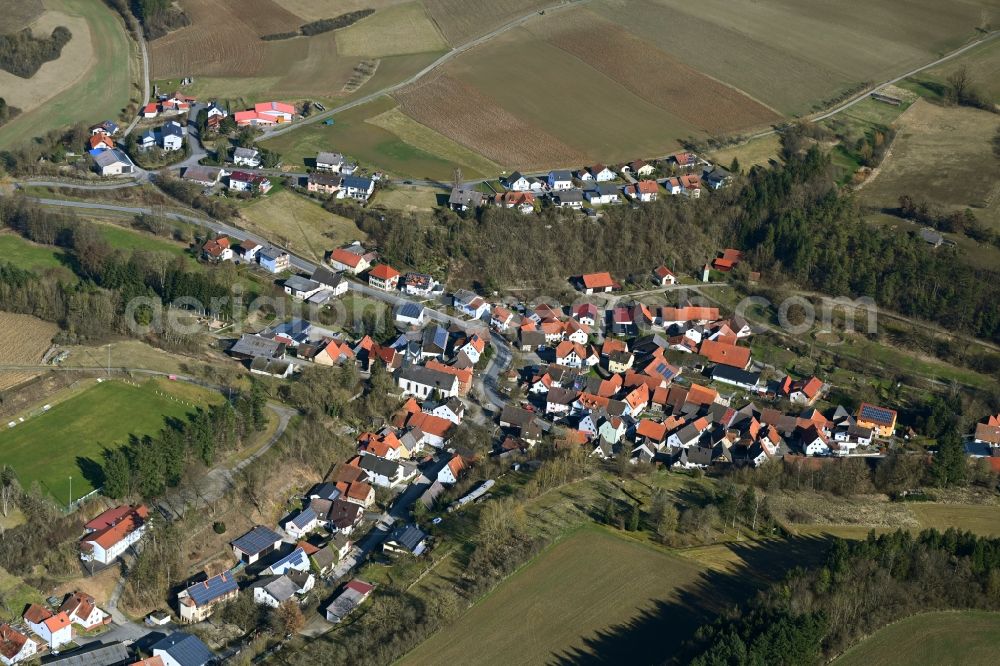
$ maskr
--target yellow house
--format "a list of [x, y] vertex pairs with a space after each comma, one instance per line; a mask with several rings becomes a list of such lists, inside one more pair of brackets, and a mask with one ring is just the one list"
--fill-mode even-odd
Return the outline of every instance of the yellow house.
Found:
[[886, 408], [877, 406], [867, 403], [862, 403], [859, 407], [856, 419], [858, 426], [872, 429], [879, 437], [891, 437], [894, 432], [897, 416], [897, 411]]

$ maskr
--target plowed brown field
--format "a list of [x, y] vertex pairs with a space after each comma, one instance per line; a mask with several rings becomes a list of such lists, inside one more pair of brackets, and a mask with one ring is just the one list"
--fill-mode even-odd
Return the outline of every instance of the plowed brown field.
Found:
[[571, 165], [584, 163], [586, 159], [584, 155], [539, 128], [524, 121], [503, 108], [493, 99], [476, 88], [448, 76], [443, 75], [397, 93], [395, 97], [405, 112], [419, 122], [502, 165], [522, 169], [558, 165]]

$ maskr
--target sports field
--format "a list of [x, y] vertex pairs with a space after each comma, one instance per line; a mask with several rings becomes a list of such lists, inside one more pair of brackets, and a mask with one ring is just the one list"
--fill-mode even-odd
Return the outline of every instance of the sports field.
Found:
[[997, 131], [996, 116], [984, 111], [962, 107], [941, 107], [919, 99], [897, 119], [898, 132], [890, 153], [875, 176], [862, 189], [860, 197], [865, 204], [882, 207], [897, 207], [899, 196], [906, 194], [918, 201], [923, 200], [948, 212], [971, 208], [978, 219], [1000, 231], [1000, 162], [992, 153], [991, 142]]
[[31, 79], [26, 80], [0, 71], [0, 94], [8, 103], [21, 108], [24, 113], [0, 128], [0, 148], [6, 148], [53, 129], [81, 122], [93, 123], [105, 119], [116, 119], [129, 102], [133, 80], [139, 77], [123, 22], [105, 3], [91, 0], [45, 0], [46, 11], [34, 23], [37, 29], [50, 31], [56, 25], [66, 25], [73, 34], [58, 59], [44, 64]]
[[115, 380], [107, 380], [93, 385], [54, 406], [48, 411], [31, 417], [14, 427], [0, 429], [0, 451], [4, 460], [13, 467], [23, 485], [27, 486], [36, 481], [58, 501], [68, 502], [71, 476], [73, 497], [78, 498], [92, 491], [99, 478], [98, 467], [103, 449], [122, 445], [132, 435], [140, 437], [157, 433], [164, 427], [167, 418], [182, 418], [197, 407], [222, 399], [210, 391], [187, 385], [174, 387], [171, 382], [155, 380], [138, 386]]
[[[448, 663], [509, 664], [557, 663], [561, 658], [572, 659], [589, 655], [587, 640], [656, 608], [658, 603], [676, 601], [679, 588], [695, 583], [704, 567], [693, 561], [673, 556], [657, 549], [624, 539], [599, 529], [583, 529], [545, 551], [456, 621], [420, 645], [400, 661], [407, 665]], [[656, 644], [636, 645], [624, 649], [638, 662], [652, 661], [653, 655], [645, 653]], [[683, 626], [677, 626], [678, 631], [693, 630], [695, 622], [692, 616]], [[603, 655], [614, 659], [627, 655]]]
[[980, 611], [926, 613], [908, 618], [880, 630], [833, 662], [837, 666], [985, 666], [997, 663], [997, 654], [1000, 649], [1000, 614]]
[[364, 240], [365, 236], [351, 220], [326, 211], [317, 203], [303, 196], [283, 190], [271, 196], [264, 197], [242, 209], [241, 214], [248, 222], [244, 226], [279, 242], [282, 246], [316, 261], [322, 261], [325, 252], [354, 240]]

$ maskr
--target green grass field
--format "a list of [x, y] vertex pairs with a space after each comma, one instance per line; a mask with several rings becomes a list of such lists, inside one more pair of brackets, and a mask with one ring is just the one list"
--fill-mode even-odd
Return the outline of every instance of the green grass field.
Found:
[[1000, 614], [980, 611], [926, 613], [908, 618], [882, 629], [834, 661], [835, 666], [985, 666], [997, 663], [997, 652], [1000, 648]]
[[[678, 589], [696, 582], [702, 567], [695, 562], [670, 555], [658, 549], [630, 541], [599, 529], [585, 529], [575, 533], [544, 552], [471, 609], [457, 621], [423, 643], [400, 661], [406, 665], [452, 663], [500, 664], [552, 663], [562, 657], [588, 653], [587, 642], [600, 632], [629, 621], [662, 602], [676, 601]], [[655, 646], [634, 646], [634, 655]]]
[[385, 97], [359, 107], [334, 115], [335, 125], [329, 126], [317, 123], [264, 142], [260, 145], [281, 153], [284, 163], [301, 168], [308, 162], [310, 165], [319, 151], [339, 151], [366, 165], [375, 165], [395, 176], [428, 179], [450, 180], [454, 166], [452, 162], [415, 147], [389, 131], [366, 121], [392, 109], [396, 106], [391, 99]]
[[950, 527], [971, 531], [981, 536], [1000, 537], [1000, 507], [989, 505], [973, 505], [929, 503], [911, 503], [910, 509], [920, 523], [922, 529], [933, 528], [943, 531]]
[[114, 248], [129, 251], [149, 251], [162, 252], [182, 256], [187, 256], [186, 248], [181, 244], [143, 232], [128, 229], [112, 224], [99, 224], [99, 231], [104, 240]]
[[36, 481], [59, 502], [68, 502], [71, 475], [73, 497], [78, 498], [93, 490], [96, 479], [94, 464], [99, 463], [103, 449], [117, 446], [126, 442], [130, 435], [141, 436], [155, 434], [163, 428], [167, 418], [182, 418], [198, 406], [222, 399], [209, 391], [156, 380], [137, 386], [114, 380], [109, 380], [92, 386], [13, 428], [0, 430], [0, 447], [4, 461], [13, 467], [23, 485], [27, 486]]
[[32, 243], [15, 234], [9, 233], [0, 234], [0, 256], [2, 260], [23, 269], [38, 272], [65, 267], [62, 258], [64, 254], [60, 249]]
[[301, 195], [286, 190], [263, 197], [242, 209], [241, 214], [248, 222], [248, 227], [280, 242], [286, 247], [318, 261], [322, 260], [325, 253], [333, 248], [355, 240], [365, 240], [366, 236], [352, 220], [328, 212], [318, 203]]
[[70, 87], [36, 108], [26, 112], [0, 128], [0, 148], [8, 148], [32, 137], [40, 136], [50, 130], [80, 122], [92, 123], [105, 119], [117, 119], [121, 111], [129, 102], [133, 77], [138, 75], [131, 56], [132, 50], [123, 22], [105, 3], [91, 0], [47, 0], [46, 7], [84, 17], [91, 32], [90, 36], [94, 51], [94, 63], [83, 77]]
[[952, 60], [920, 73], [915, 78], [920, 81], [928, 81], [941, 85], [946, 84], [948, 77], [962, 66], [966, 66], [970, 79], [974, 86], [996, 103], [1000, 103], [1000, 78], [995, 74], [1000, 68], [1000, 40], [995, 39], [982, 46], [971, 50]]

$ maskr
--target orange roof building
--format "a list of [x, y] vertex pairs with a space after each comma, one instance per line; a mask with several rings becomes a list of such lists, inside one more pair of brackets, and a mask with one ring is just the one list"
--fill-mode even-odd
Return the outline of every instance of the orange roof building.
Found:
[[744, 370], [749, 366], [751, 358], [751, 351], [749, 347], [740, 347], [733, 344], [728, 344], [723, 342], [708, 340], [704, 340], [700, 345], [699, 353], [711, 362]]
[[579, 277], [579, 282], [583, 289], [586, 293], [601, 292], [610, 292], [616, 285], [609, 272], [601, 272], [599, 273], [584, 274]]
[[142, 504], [138, 506], [121, 506], [104, 512], [84, 526], [90, 533], [80, 541], [81, 558], [85, 561], [93, 561], [108, 564], [121, 555], [128, 548], [141, 539], [144, 534], [149, 515], [148, 508]]

